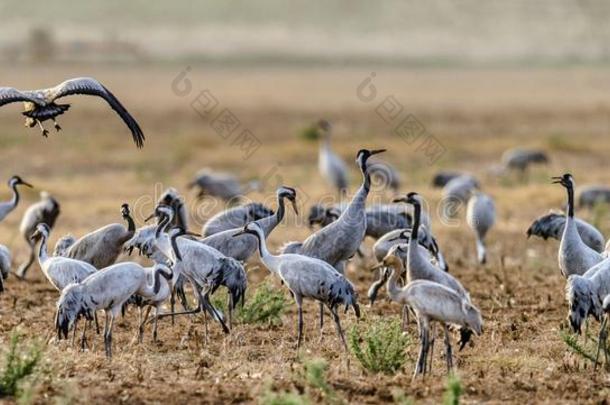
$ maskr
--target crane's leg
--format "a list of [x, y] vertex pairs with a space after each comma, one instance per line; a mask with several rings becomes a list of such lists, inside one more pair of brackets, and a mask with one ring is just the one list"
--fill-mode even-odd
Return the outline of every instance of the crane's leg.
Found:
[[46, 138], [47, 137], [48, 137], [49, 132], [44, 127], [41, 122], [42, 121], [36, 120], [36, 122], [41, 130], [42, 132], [42, 136]]
[[85, 351], [87, 347], [86, 335], [87, 327], [91, 322], [90, 320], [85, 320], [83, 329], [81, 337], [81, 351]]
[[104, 334], [104, 341], [106, 356], [109, 357], [108, 339], [109, 329], [109, 311], [105, 309], [105, 315]]
[[114, 311], [111, 310], [109, 315], [110, 321], [107, 337], [107, 345], [106, 354], [109, 359], [113, 358], [112, 357], [112, 335], [113, 327], [115, 316]]
[[432, 326], [431, 333], [428, 338], [428, 345], [429, 357], [427, 351], [426, 358], [428, 370], [428, 373], [432, 373], [431, 372], [433, 360], [434, 346], [436, 335], [436, 330], [435, 326]]
[[[172, 289], [170, 297], [170, 310], [172, 315], [171, 316], [171, 323], [173, 327], [175, 324], [175, 314], [174, 316], [175, 308], [175, 296], [176, 294], [174, 289]], [[155, 318], [159, 317], [158, 316], [158, 314], [156, 314]]]
[[[595, 359], [594, 366], [594, 370], [596, 370], [598, 362], [599, 354], [602, 347], [602, 346], [605, 346], [605, 342], [607, 338], [607, 321], [608, 317], [604, 315], [604, 318], [601, 324], [600, 330], [598, 338], [598, 344]], [[607, 360], [607, 355], [606, 348], [604, 347], [604, 351], [606, 352], [605, 357], [606, 355], [606, 362]]]
[[340, 324], [340, 320], [338, 315], [336, 305], [335, 307], [331, 307], [329, 308], [333, 317], [333, 319], [335, 323], [336, 329], [339, 336], [343, 345], [345, 351], [347, 351], [347, 346], [343, 331]]
[[72, 346], [74, 346], [75, 342], [76, 335], [77, 329], [78, 320], [79, 319], [75, 320], [73, 327], [72, 342]]
[[99, 335], [100, 333], [99, 323], [98, 321], [97, 312], [94, 312], [94, 318], [96, 330], [96, 334]]
[[402, 330], [405, 331], [408, 327], [409, 322], [410, 324], [409, 313], [409, 309], [407, 305], [403, 305], [402, 314]]
[[297, 354], [299, 350], [301, 345], [302, 339], [303, 319], [302, 306], [302, 298], [299, 296], [295, 295], [295, 300], [297, 307], [298, 314], [297, 327], [297, 344], [296, 346]]
[[323, 339], [323, 335], [324, 315], [324, 305], [325, 304], [321, 303], [319, 305], [319, 333], [320, 331], [319, 339], [320, 343]]
[[60, 125], [59, 125], [55, 119], [53, 119], [54, 127], [57, 133], [58, 132], [62, 130], [62, 129]]
[[426, 332], [425, 328], [422, 323], [418, 321], [418, 325], [420, 342], [420, 350], [413, 378], [414, 380], [419, 374], [423, 374], [425, 366], [424, 367], [425, 361], [426, 339]]
[[447, 325], [445, 323], [444, 328], [445, 338], [446, 354], [447, 368], [447, 372], [450, 373], [453, 369], [453, 364], [452, 351], [450, 335], [449, 330]]
[[229, 320], [229, 329], [231, 330], [233, 329], [232, 322], [232, 318], [234, 305], [233, 298], [232, 294], [229, 294], [228, 299], [228, 304], [227, 304]]
[[153, 331], [153, 342], [157, 342], [158, 330], [158, 322], [159, 306], [155, 306], [155, 313]]
[[[142, 308], [140, 308], [139, 319], [139, 329], [138, 342], [141, 343], [143, 342], [144, 332], [145, 325], [148, 319], [151, 309], [150, 305], [149, 307], [148, 305], [144, 313], [144, 316], [142, 316]], [[155, 320], [155, 325], [156, 323], [156, 318]]]

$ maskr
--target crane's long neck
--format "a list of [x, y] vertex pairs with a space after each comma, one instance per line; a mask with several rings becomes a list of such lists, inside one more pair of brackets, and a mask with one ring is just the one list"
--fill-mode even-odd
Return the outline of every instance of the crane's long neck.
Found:
[[421, 218], [421, 206], [419, 203], [415, 203], [417, 204], [414, 204], [414, 216], [413, 223], [411, 231], [411, 240], [417, 241], [418, 240], [418, 236]]
[[16, 207], [20, 200], [20, 196], [19, 192], [17, 188], [17, 184], [12, 184], [11, 187], [13, 192], [13, 196], [11, 200], [11, 205], [14, 209]]
[[268, 249], [266, 243], [264, 235], [262, 231], [257, 231], [255, 236], [257, 239], [260, 256], [262, 261], [268, 269], [272, 272], [277, 273], [278, 271], [276, 267], [276, 262], [277, 256], [271, 254]]
[[403, 270], [403, 267], [400, 261], [396, 261], [393, 266], [391, 270], [391, 274], [388, 280], [386, 285], [388, 294], [392, 300], [397, 300], [398, 297], [401, 291], [397, 284], [398, 279]]
[[273, 230], [283, 219], [285, 215], [285, 202], [283, 197], [278, 196], [278, 208], [275, 214], [261, 219], [257, 221], [264, 233], [265, 238], [269, 236], [269, 235]]
[[362, 163], [361, 169], [363, 176], [363, 180], [362, 184], [357, 191], [346, 210], [342, 214], [341, 216], [347, 215], [348, 221], [353, 222], [357, 217], [357, 215], [361, 215], [366, 221], [365, 211], [366, 207], [366, 200], [370, 191], [371, 180], [366, 161]]
[[128, 225], [128, 232], [132, 234], [135, 233], [136, 227], [135, 223], [133, 219], [130, 214], [127, 214], [124, 218]]
[[574, 215], [574, 191], [572, 186], [568, 186], [570, 187], [567, 187], [568, 201], [567, 211], [567, 215], [569, 219], [573, 219]]
[[41, 234], [41, 239], [39, 249], [38, 260], [39, 258], [39, 264], [40, 264], [42, 268], [45, 261], [46, 262], [48, 258], [47, 245], [47, 236], [43, 234], [42, 236]]

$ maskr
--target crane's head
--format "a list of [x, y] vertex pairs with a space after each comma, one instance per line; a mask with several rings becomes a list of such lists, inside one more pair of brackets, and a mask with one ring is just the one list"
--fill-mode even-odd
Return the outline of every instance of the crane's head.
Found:
[[24, 185], [31, 188], [33, 187], [32, 185], [24, 181], [20, 176], [16, 175], [15, 175], [10, 178], [8, 183], [10, 187], [13, 187], [19, 185]]
[[570, 275], [566, 285], [566, 296], [569, 306], [568, 320], [574, 332], [580, 334], [582, 324], [590, 314], [600, 321], [602, 314], [602, 306], [600, 301], [595, 297], [591, 287], [591, 281], [582, 276], [578, 275]]
[[406, 256], [407, 250], [407, 246], [403, 244], [396, 244], [390, 248], [383, 260], [383, 265], [387, 267], [394, 268], [398, 269], [402, 271], [403, 266], [402, 257]]
[[158, 238], [162, 230], [173, 220], [174, 216], [174, 209], [170, 206], [162, 204], [158, 204], [154, 212], [145, 219], [145, 223], [156, 217], [158, 220], [157, 227], [155, 235]]
[[573, 189], [575, 184], [573, 176], [569, 173], [567, 173], [562, 176], [558, 177], [552, 177], [552, 183], [555, 184], [560, 184], [564, 187], [568, 189]]
[[317, 128], [324, 134], [328, 134], [332, 128], [330, 122], [324, 119], [320, 119], [317, 124]]
[[356, 161], [358, 165], [363, 173], [366, 173], [367, 169], [367, 162], [370, 157], [374, 155], [382, 153], [386, 151], [386, 149], [370, 150], [366, 149], [362, 149], [357, 152], [356, 159]]
[[129, 204], [125, 203], [121, 205], [121, 214], [124, 219], [128, 218], [130, 215], [130, 211]]
[[414, 192], [410, 192], [404, 197], [398, 198], [393, 200], [394, 203], [402, 202], [413, 205], [421, 205], [422, 203], [421, 197], [418, 193]]
[[84, 304], [84, 296], [81, 284], [73, 283], [64, 288], [58, 301], [55, 322], [58, 338], [68, 339], [68, 330], [73, 327], [77, 319], [83, 314], [88, 320], [93, 318], [92, 311]]
[[298, 215], [298, 209], [296, 203], [296, 196], [297, 194], [295, 189], [291, 187], [285, 186], [281, 186], [277, 191], [277, 195], [279, 199], [283, 199], [285, 198], [289, 200], [296, 214]]
[[50, 233], [50, 229], [48, 225], [45, 223], [39, 223], [36, 227], [35, 231], [34, 231], [30, 237], [31, 241], [37, 241], [43, 238], [47, 239], [48, 238]]
[[[466, 300], [462, 300], [462, 309], [465, 315], [465, 320], [468, 328], [475, 332], [476, 335], [481, 335], [483, 331], [483, 322], [481, 314], [479, 309]], [[463, 342], [464, 345], [466, 342]]]

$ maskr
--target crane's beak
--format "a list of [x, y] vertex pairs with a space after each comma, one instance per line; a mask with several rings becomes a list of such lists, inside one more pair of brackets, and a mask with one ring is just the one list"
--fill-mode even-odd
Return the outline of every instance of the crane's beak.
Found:
[[145, 222], [147, 222], [156, 217], [156, 213], [153, 212], [152, 214], [145, 219]]
[[370, 154], [373, 155], [379, 154], [384, 152], [387, 150], [385, 149], [377, 149], [379, 150], [374, 150], [370, 151]]
[[561, 183], [563, 179], [562, 177], [554, 176], [550, 179], [554, 180], [550, 183], [554, 184], [558, 184]]
[[22, 180], [20, 183], [21, 184], [30, 188], [34, 188], [33, 187], [30, 183], [28, 183]]
[[185, 231], [183, 235], [196, 237], [199, 238], [203, 236], [199, 233], [189, 231]]
[[297, 207], [296, 200], [292, 199], [290, 200], [294, 211], [297, 216], [299, 215], [298, 209]]
[[407, 203], [408, 201], [406, 197], [398, 197], [400, 198], [396, 198], [391, 201], [394, 203], [398, 203], [402, 202]]

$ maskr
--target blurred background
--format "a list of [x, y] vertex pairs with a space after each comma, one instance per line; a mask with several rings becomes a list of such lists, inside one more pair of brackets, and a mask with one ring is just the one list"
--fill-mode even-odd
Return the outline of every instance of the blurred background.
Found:
[[24, 2], [16, 0], [2, 0], [0, 7], [4, 22], [0, 42], [3, 62], [121, 62], [130, 63], [183, 61], [226, 64], [258, 63], [271, 64], [356, 64], [369, 63], [401, 66], [510, 65], [565, 65], [606, 63], [610, 56], [610, 3], [600, 0], [543, 0], [534, 2], [522, 0], [508, 2], [469, 0], [458, 1], [436, 0], [427, 2], [392, 0], [373, 2], [362, 0], [332, 0], [323, 2], [264, 0], [254, 1], [238, 0], [230, 1], [214, 0], [202, 2], [182, 1], [140, 0], [125, 2], [120, 0], [75, 2], [61, 0], [53, 2]]

